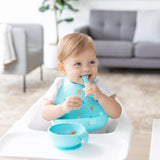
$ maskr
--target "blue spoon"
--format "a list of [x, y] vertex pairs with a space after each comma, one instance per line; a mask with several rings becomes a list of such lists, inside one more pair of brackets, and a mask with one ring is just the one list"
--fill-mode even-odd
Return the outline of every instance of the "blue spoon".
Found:
[[91, 82], [88, 80], [89, 76], [88, 75], [84, 75], [85, 76], [82, 76], [83, 81], [84, 79], [84, 85], [86, 85]]
[[[82, 76], [83, 81], [84, 79], [84, 84], [85, 86], [89, 83], [91, 82], [88, 80], [89, 76], [87, 75], [83, 75], [85, 76]], [[89, 95], [88, 97], [93, 97], [93, 95]]]

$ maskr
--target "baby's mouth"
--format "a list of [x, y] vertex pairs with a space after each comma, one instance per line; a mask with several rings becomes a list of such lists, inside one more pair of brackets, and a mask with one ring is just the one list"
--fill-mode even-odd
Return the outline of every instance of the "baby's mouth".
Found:
[[[91, 76], [91, 74], [87, 75], [85, 75], [79, 76], [82, 78], [82, 76], [88, 76], [88, 80], [90, 80]], [[83, 80], [84, 79], [82, 79], [82, 80]]]

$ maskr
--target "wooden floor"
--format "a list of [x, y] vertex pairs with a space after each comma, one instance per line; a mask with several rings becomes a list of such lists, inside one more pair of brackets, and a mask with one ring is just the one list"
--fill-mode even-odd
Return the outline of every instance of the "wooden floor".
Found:
[[[147, 133], [143, 133], [145, 134], [139, 133], [135, 133], [132, 145], [127, 159], [125, 160], [148, 160], [149, 158], [150, 147], [151, 137], [151, 133], [149, 132]], [[10, 126], [0, 126], [0, 137], [7, 131]], [[15, 158], [0, 158], [0, 160], [15, 160]], [[19, 159], [22, 160], [27, 160], [25, 159]]]
[[150, 145], [151, 139], [151, 133], [139, 134], [141, 133], [137, 134], [135, 133], [132, 145], [128, 156], [127, 160], [149, 160]]

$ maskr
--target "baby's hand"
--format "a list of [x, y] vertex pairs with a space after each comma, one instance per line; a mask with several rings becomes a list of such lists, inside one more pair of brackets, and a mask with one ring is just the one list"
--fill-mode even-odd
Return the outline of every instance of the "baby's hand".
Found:
[[83, 90], [85, 93], [85, 97], [90, 96], [88, 95], [93, 95], [93, 96], [96, 100], [100, 99], [98, 98], [101, 97], [102, 93], [99, 89], [96, 84], [90, 83], [88, 83]]
[[64, 109], [65, 113], [69, 113], [71, 110], [80, 109], [81, 106], [82, 108], [82, 105], [78, 103], [83, 103], [80, 97], [76, 96], [71, 96], [67, 98], [63, 104], [63, 111]]

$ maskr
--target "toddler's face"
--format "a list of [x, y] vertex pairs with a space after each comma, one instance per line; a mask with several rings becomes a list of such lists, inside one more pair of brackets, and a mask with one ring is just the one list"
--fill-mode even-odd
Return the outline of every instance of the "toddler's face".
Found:
[[81, 76], [86, 75], [90, 76], [89, 77], [89, 81], [94, 81], [97, 75], [97, 60], [96, 55], [93, 51], [92, 49], [88, 49], [84, 51], [79, 55], [77, 56], [71, 56], [64, 60], [63, 64], [64, 66], [65, 71], [65, 75], [67, 75], [71, 82], [75, 83], [84, 84], [84, 82]]

